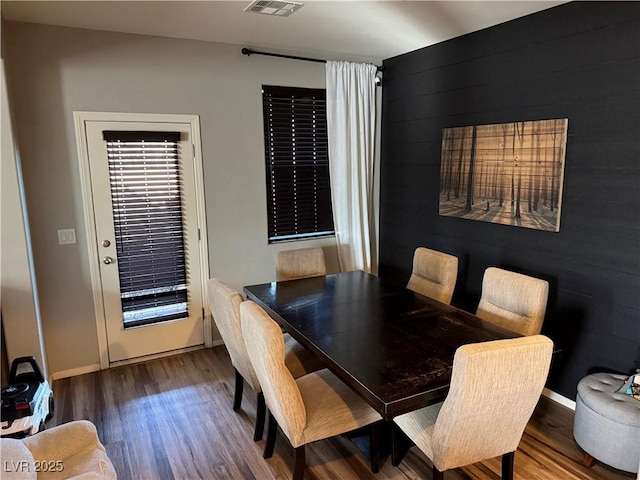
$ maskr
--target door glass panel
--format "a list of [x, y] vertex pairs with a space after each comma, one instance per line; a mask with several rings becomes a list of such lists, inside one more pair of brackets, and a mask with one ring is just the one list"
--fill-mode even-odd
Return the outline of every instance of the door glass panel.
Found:
[[179, 140], [181, 134], [172, 132], [127, 132], [103, 131], [104, 138], [107, 142], [107, 149], [112, 207], [113, 211], [123, 323], [126, 328], [188, 317], [187, 273], [183, 223], [183, 205], [181, 193]]

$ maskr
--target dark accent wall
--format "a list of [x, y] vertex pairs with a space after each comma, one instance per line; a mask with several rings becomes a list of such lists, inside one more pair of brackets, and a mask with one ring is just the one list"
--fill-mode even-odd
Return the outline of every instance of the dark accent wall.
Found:
[[[413, 250], [419, 245], [458, 255], [460, 271], [452, 304], [474, 312], [480, 295], [483, 272], [489, 266], [499, 266], [549, 280], [550, 294], [543, 331], [563, 350], [554, 363], [547, 387], [574, 400], [577, 382], [585, 375], [600, 368], [628, 372], [637, 360], [640, 341], [640, 2], [573, 2], [384, 61], [381, 167], [380, 276], [402, 284], [410, 278]], [[556, 233], [438, 216], [440, 151], [442, 128], [567, 117], [568, 133], [560, 231]]]

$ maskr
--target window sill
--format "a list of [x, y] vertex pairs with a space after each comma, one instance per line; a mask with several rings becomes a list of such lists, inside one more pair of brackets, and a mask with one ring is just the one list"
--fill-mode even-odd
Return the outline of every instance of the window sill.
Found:
[[326, 233], [317, 233], [301, 235], [283, 237], [273, 238], [268, 239], [268, 243], [270, 244], [287, 243], [303, 241], [314, 240], [325, 238], [335, 237], [335, 232], [330, 232]]

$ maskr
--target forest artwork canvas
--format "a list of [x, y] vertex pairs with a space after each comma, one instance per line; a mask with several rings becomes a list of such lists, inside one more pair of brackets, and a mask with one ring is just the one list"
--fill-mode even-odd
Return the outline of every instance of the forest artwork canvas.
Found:
[[450, 216], [555, 232], [559, 230], [568, 118], [448, 128], [443, 128], [439, 214], [445, 216]]

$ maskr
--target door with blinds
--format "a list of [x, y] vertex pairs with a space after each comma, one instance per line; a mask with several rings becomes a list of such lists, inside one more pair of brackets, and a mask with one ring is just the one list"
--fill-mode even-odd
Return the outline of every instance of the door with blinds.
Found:
[[204, 343], [204, 319], [198, 221], [191, 123], [149, 123], [86, 121], [85, 126], [95, 224], [95, 231], [108, 349], [109, 363], [196, 346]]

